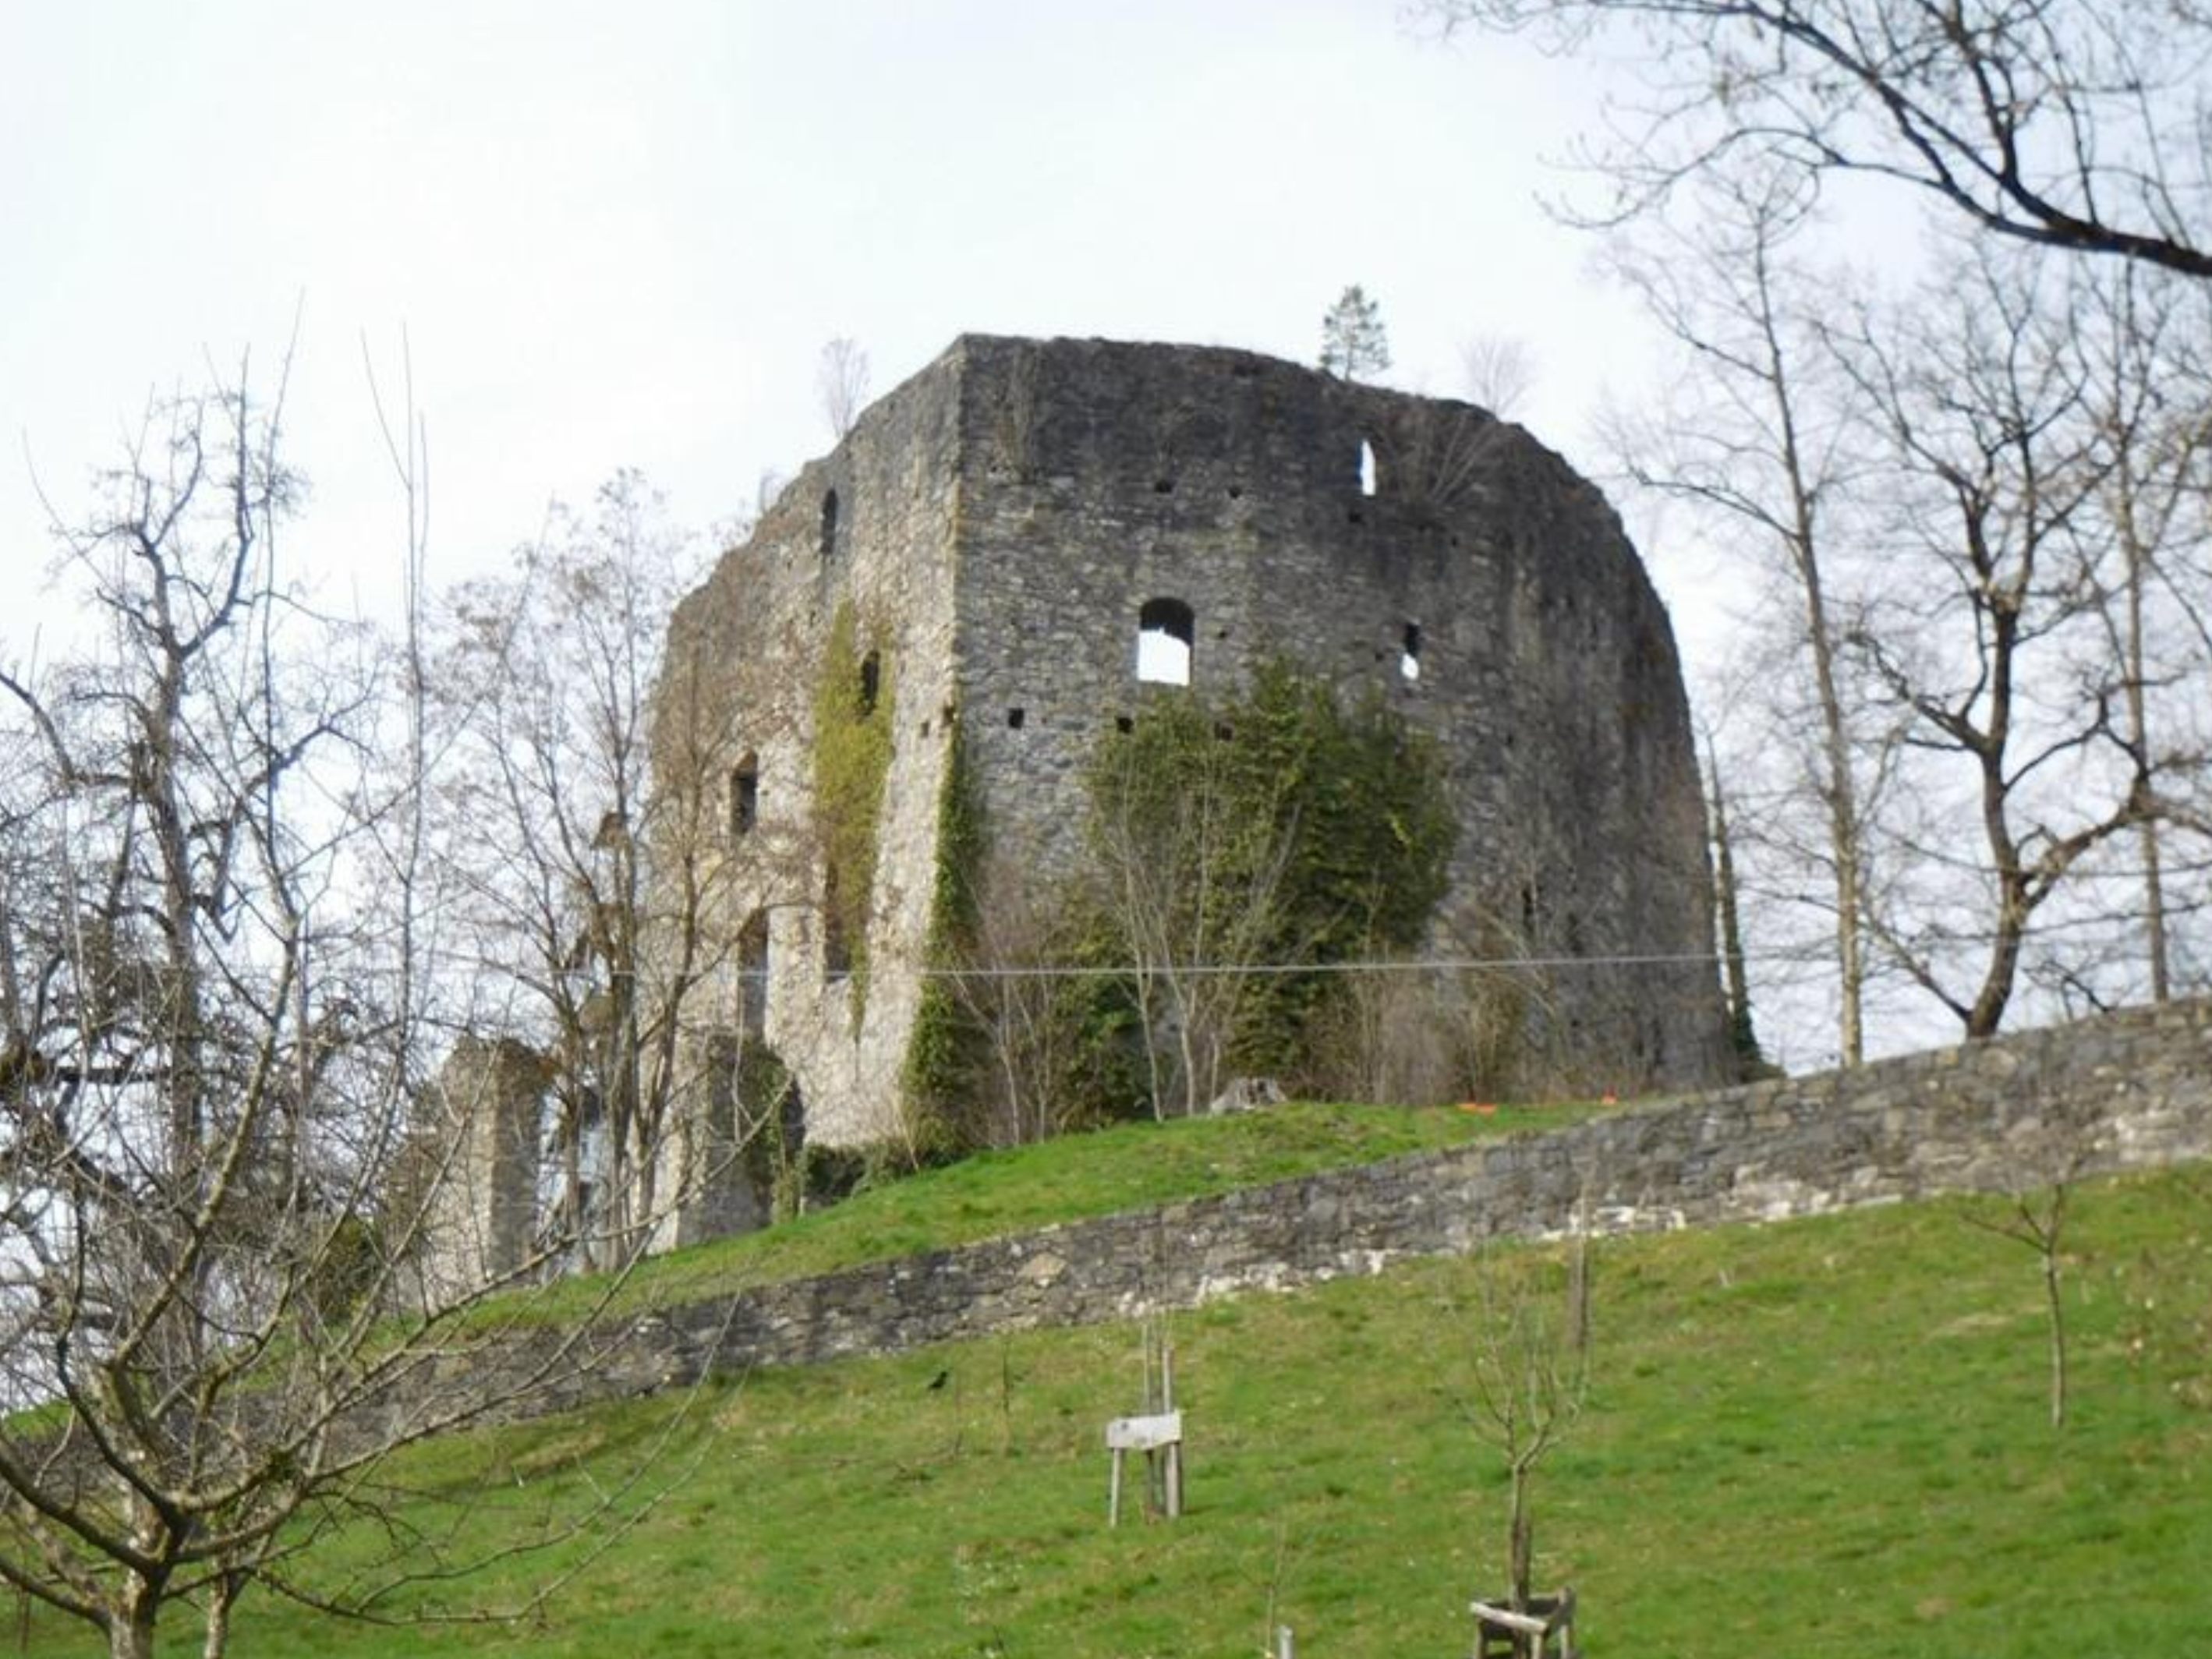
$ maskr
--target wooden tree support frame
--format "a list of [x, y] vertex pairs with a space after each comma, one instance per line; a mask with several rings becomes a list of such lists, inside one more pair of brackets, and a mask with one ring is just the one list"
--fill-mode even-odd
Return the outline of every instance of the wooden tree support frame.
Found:
[[1179, 1517], [1183, 1508], [1182, 1414], [1173, 1404], [1173, 1346], [1160, 1325], [1148, 1319], [1144, 1328], [1145, 1413], [1109, 1420], [1104, 1436], [1110, 1458], [1109, 1526], [1119, 1526], [1127, 1454], [1139, 1451], [1146, 1457], [1147, 1506], [1171, 1519]]
[[1553, 1596], [1532, 1596], [1526, 1612], [1477, 1600], [1470, 1605], [1478, 1623], [1474, 1659], [1581, 1659], [1573, 1632], [1576, 1598], [1571, 1587]]

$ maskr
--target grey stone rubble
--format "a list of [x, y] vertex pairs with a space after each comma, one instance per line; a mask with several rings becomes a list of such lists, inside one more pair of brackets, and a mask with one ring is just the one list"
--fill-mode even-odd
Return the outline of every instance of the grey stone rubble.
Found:
[[2154, 1007], [1837, 1072], [1652, 1103], [1544, 1133], [1396, 1160], [845, 1270], [669, 1310], [598, 1334], [602, 1368], [574, 1370], [532, 1397], [532, 1409], [554, 1410], [684, 1384], [704, 1376], [881, 1353], [1039, 1327], [1115, 1321], [1236, 1294], [1379, 1272], [1395, 1260], [1468, 1252], [1487, 1241], [1555, 1237], [1580, 1224], [1607, 1234], [1770, 1220], [1959, 1191], [2011, 1190], [2066, 1176], [2152, 1169], [2212, 1158], [2212, 1000]]

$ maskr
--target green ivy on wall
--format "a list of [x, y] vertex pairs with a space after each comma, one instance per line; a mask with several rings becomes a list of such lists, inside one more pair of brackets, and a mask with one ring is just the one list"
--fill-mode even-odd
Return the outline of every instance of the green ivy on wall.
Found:
[[[1293, 971], [1250, 975], [1239, 998], [1224, 1055], [1234, 1069], [1297, 1082], [1317, 1075], [1317, 1050], [1346, 981], [1328, 965], [1416, 947], [1444, 892], [1455, 833], [1437, 752], [1378, 696], [1346, 707], [1325, 682], [1276, 662], [1262, 667], [1240, 695], [1215, 703], [1185, 691], [1149, 698], [1133, 730], [1103, 732], [1085, 765], [1090, 842], [1087, 873], [1065, 885], [1018, 962], [989, 961], [979, 886], [995, 866], [976, 780], [956, 739], [941, 791], [927, 961], [933, 969], [1046, 967], [1044, 984], [980, 982], [968, 994], [949, 976], [926, 980], [902, 1080], [910, 1135], [940, 1151], [1139, 1114], [1154, 1108], [1147, 1045], [1160, 1040], [1140, 1016], [1128, 965], [1164, 951], [1172, 960], [1293, 964]], [[1030, 1112], [1011, 1126], [1004, 1109], [1016, 1065]], [[1128, 876], [1149, 888], [1138, 916]]]
[[925, 963], [939, 975], [924, 979], [904, 1066], [902, 1094], [909, 1137], [919, 1146], [941, 1151], [969, 1145], [975, 1139], [969, 1121], [979, 1068], [985, 1063], [981, 1036], [945, 971], [972, 963], [985, 839], [981, 805], [957, 724], [950, 731], [939, 803], [933, 888]]
[[816, 823], [829, 877], [824, 895], [824, 927], [832, 940], [842, 941], [852, 981], [854, 1017], [856, 1026], [865, 1006], [867, 983], [867, 923], [872, 914], [879, 848], [883, 795], [892, 753], [892, 669], [878, 629], [864, 629], [850, 601], [841, 603], [832, 620], [814, 697], [814, 796]]
[[[1414, 947], [1448, 887], [1448, 864], [1457, 835], [1435, 748], [1375, 694], [1347, 708], [1327, 683], [1278, 659], [1261, 665], [1241, 695], [1212, 705], [1189, 693], [1152, 700], [1131, 732], [1103, 733], [1087, 769], [1093, 848], [1106, 878], [1094, 898], [1096, 921], [1122, 962], [1164, 951], [1177, 960], [1311, 964], [1311, 970], [1255, 975], [1227, 1045], [1236, 1069], [1294, 1079], [1305, 1073], [1315, 1018], [1339, 981], [1326, 966]], [[1155, 884], [1142, 939], [1128, 907], [1112, 890], [1115, 864], [1141, 864]], [[1178, 891], [1158, 892], [1160, 872], [1170, 872]]]

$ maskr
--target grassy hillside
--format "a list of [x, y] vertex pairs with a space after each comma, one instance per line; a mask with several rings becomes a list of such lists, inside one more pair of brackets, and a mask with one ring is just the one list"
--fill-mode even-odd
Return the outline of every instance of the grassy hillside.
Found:
[[[1269, 1612], [1296, 1627], [1304, 1659], [1467, 1652], [1466, 1600], [1501, 1577], [1503, 1474], [1468, 1423], [1483, 1288], [1528, 1258], [1429, 1263], [1290, 1297], [1245, 1298], [1175, 1318], [1180, 1395], [1191, 1422], [1190, 1512], [1182, 1522], [1104, 1527], [1103, 1419], [1139, 1405], [1138, 1334], [1127, 1328], [1045, 1333], [750, 1379], [446, 1444], [402, 1473], [415, 1492], [403, 1518], [434, 1529], [460, 1516], [457, 1544], [518, 1538], [545, 1516], [614, 1489], [648, 1452], [658, 1500], [527, 1625], [391, 1629], [326, 1626], [261, 1595], [246, 1604], [238, 1651], [254, 1654], [1113, 1656], [1255, 1655]], [[2074, 1420], [2056, 1434], [2046, 1425], [2040, 1281], [2033, 1253], [1969, 1224], [2002, 1212], [1996, 1200], [1950, 1200], [1775, 1225], [1601, 1243], [1595, 1254], [1595, 1381], [1583, 1419], [1540, 1480], [1539, 1577], [1577, 1583], [1590, 1655], [2065, 1656], [2195, 1651], [2212, 1626], [2212, 1170], [2085, 1188], [2072, 1212], [2067, 1295], [2077, 1368]], [[467, 1586], [409, 1590], [387, 1610], [416, 1613], [519, 1595], [561, 1558], [538, 1556]], [[32, 1619], [27, 1653], [94, 1652], [84, 1637]], [[344, 1553], [365, 1562], [383, 1534], [356, 1525]]]

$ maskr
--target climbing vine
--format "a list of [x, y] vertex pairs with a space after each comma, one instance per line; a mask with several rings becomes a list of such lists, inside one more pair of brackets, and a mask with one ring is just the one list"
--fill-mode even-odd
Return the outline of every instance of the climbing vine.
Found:
[[[1279, 660], [1262, 665], [1240, 696], [1211, 706], [1194, 695], [1158, 700], [1128, 731], [1103, 733], [1086, 771], [1096, 885], [1090, 900], [1103, 953], [1136, 968], [1130, 990], [1140, 1002], [1164, 988], [1172, 1006], [1149, 1006], [1139, 1024], [1178, 1028], [1206, 1023], [1204, 1071], [1238, 1070], [1294, 1080], [1312, 1074], [1317, 1018], [1342, 984], [1328, 966], [1415, 946], [1445, 890], [1455, 831], [1434, 747], [1375, 695], [1347, 708], [1328, 684]], [[1187, 1109], [1213, 1079], [1192, 1077], [1193, 1051], [1186, 1045], [1178, 1072]]]
[[[909, 1139], [934, 1156], [1146, 1112], [1188, 1109], [1199, 1086], [1158, 1053], [1189, 1021], [1203, 1022], [1218, 1066], [1298, 1083], [1316, 1078], [1345, 980], [1328, 965], [1417, 946], [1444, 890], [1455, 832], [1435, 749], [1377, 696], [1346, 706], [1326, 684], [1279, 662], [1263, 666], [1239, 696], [1214, 703], [1185, 692], [1151, 700], [1132, 729], [1104, 732], [1085, 764], [1089, 848], [1085, 872], [1041, 900], [1017, 849], [993, 849], [976, 779], [956, 736], [940, 791], [925, 981], [902, 1076]], [[1194, 963], [1231, 969], [1191, 976], [1188, 998], [1161, 1000], [1146, 969], [1188, 969]], [[963, 981], [952, 969], [989, 970]]]
[[851, 974], [855, 1024], [865, 1007], [867, 982], [867, 923], [872, 913], [880, 841], [882, 801], [891, 756], [893, 690], [890, 661], [875, 629], [865, 630], [851, 603], [841, 603], [832, 620], [814, 697], [814, 793], [816, 817], [826, 870], [823, 922], [831, 945], [832, 964]]
[[980, 801], [957, 725], [950, 734], [939, 801], [930, 914], [924, 958], [933, 975], [924, 980], [905, 1061], [902, 1095], [910, 1139], [921, 1146], [941, 1149], [975, 1144], [971, 1109], [982, 1060], [976, 1024], [945, 972], [972, 964], [985, 837]]

